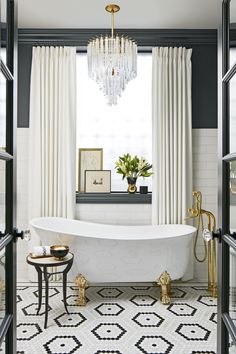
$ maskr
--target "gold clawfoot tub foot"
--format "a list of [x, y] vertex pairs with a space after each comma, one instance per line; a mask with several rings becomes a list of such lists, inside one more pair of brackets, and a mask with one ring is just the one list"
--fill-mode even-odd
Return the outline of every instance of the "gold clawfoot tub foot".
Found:
[[78, 274], [75, 281], [76, 286], [78, 286], [79, 290], [79, 295], [77, 301], [77, 305], [80, 306], [85, 306], [86, 304], [86, 302], [85, 291], [88, 286], [88, 282], [85, 277], [81, 274]]
[[161, 286], [161, 294], [160, 299], [162, 303], [163, 304], [168, 305], [166, 304], [170, 304], [170, 284], [171, 278], [168, 272], [166, 271], [164, 271], [161, 275], [157, 281], [157, 284]]

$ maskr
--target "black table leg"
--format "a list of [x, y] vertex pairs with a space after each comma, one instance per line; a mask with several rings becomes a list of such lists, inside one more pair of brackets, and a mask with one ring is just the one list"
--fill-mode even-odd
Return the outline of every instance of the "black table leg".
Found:
[[40, 267], [35, 266], [35, 268], [38, 274], [38, 304], [37, 315], [38, 315], [41, 308], [42, 302], [42, 272], [40, 268]]
[[67, 298], [66, 300], [67, 292], [67, 274], [70, 269], [71, 269], [73, 262], [74, 255], [70, 253], [70, 257], [69, 259], [59, 263], [58, 265], [61, 266], [66, 265], [66, 267], [63, 271], [53, 272], [52, 273], [48, 272], [48, 267], [52, 267], [52, 264], [47, 262], [43, 263], [32, 259], [32, 261], [30, 256], [27, 257], [27, 263], [28, 263], [34, 266], [38, 274], [38, 303], [37, 316], [41, 310], [42, 302], [43, 277], [44, 278], [45, 284], [45, 312], [44, 329], [48, 328], [47, 327], [48, 318], [49, 304], [49, 281], [50, 277], [54, 274], [63, 274], [63, 301], [66, 312], [69, 314], [67, 306]]
[[65, 272], [63, 272], [63, 300], [65, 309], [67, 313], [68, 314], [69, 314], [67, 306], [67, 301], [66, 297], [67, 293], [67, 273]]
[[49, 278], [47, 272], [47, 267], [43, 267], [44, 276], [45, 284], [45, 316], [44, 329], [48, 328], [47, 327], [48, 315], [48, 302], [49, 286]]

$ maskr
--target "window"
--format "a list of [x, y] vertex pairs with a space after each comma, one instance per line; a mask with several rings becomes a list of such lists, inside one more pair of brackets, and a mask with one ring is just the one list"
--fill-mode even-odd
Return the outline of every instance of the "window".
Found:
[[[88, 77], [87, 64], [87, 58], [86, 54], [79, 53], [77, 56], [77, 148], [103, 148], [103, 169], [111, 170], [111, 187], [112, 191], [127, 191], [127, 181], [122, 181], [122, 176], [117, 174], [114, 169], [115, 163], [119, 156], [128, 153], [145, 157], [150, 164], [152, 161], [152, 127], [151, 104], [151, 88], [152, 58], [151, 53], [143, 53], [138, 54], [138, 76], [128, 84], [116, 106], [108, 106], [105, 98], [99, 88], [96, 82]], [[137, 185], [148, 185], [149, 191], [152, 191], [152, 178], [139, 178]]]

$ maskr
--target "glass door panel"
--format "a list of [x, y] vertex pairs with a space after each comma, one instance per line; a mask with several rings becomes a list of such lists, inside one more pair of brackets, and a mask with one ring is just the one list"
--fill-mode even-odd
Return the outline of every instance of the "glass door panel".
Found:
[[231, 51], [232, 48], [236, 48], [236, 6], [235, 1], [231, 1], [230, 8], [230, 68], [232, 68], [235, 63], [236, 65], [236, 58], [234, 52]]
[[0, 251], [0, 326], [2, 322], [3, 321], [6, 314], [5, 307], [6, 303], [5, 298], [5, 248]]
[[236, 248], [236, 238], [233, 233], [236, 235], [236, 135], [236, 51], [236, 0], [222, 0], [222, 30], [220, 34], [219, 48], [222, 61], [219, 61], [219, 74], [222, 79], [219, 89], [220, 94], [219, 99], [219, 152], [220, 159], [219, 163], [221, 176], [219, 180], [219, 213], [222, 229], [215, 234], [218, 239], [218, 321], [217, 353], [222, 354], [236, 354]]
[[6, 55], [3, 55], [4, 51], [5, 52], [7, 40], [7, 28], [6, 24], [7, 14], [7, 0], [0, 0], [0, 12], [1, 30], [1, 36], [0, 41], [1, 45], [0, 56], [6, 66]]
[[0, 72], [0, 152], [3, 151], [5, 151], [6, 145], [6, 80], [2, 72]]
[[14, 138], [16, 130], [16, 102], [14, 99], [17, 93], [17, 84], [14, 79], [17, 75], [14, 59], [16, 44], [15, 38], [17, 14], [14, 0], [0, 0], [0, 5], [1, 9], [0, 16], [0, 94], [0, 233], [0, 332], [0, 353], [13, 354], [17, 353], [16, 346], [16, 247], [14, 230], [16, 226], [15, 198], [14, 197], [16, 189], [15, 182], [15, 160], [16, 152]]
[[6, 171], [6, 163], [4, 160], [0, 160], [0, 232], [5, 233], [5, 197], [6, 183], [5, 179]]
[[236, 349], [234, 345], [233, 341], [229, 333], [229, 354], [236, 354]]
[[229, 187], [230, 193], [230, 231], [231, 233], [236, 232], [236, 160], [231, 162], [230, 163], [230, 189]]
[[[234, 75], [229, 84], [230, 96], [230, 105], [229, 110], [230, 108], [229, 124], [230, 126], [229, 127], [230, 131], [229, 136], [230, 149], [229, 153], [233, 153], [236, 152], [236, 75]], [[236, 61], [236, 48], [230, 50], [231, 53], [232, 51], [234, 58], [235, 56], [235, 63]], [[236, 170], [235, 172], [235, 178], [236, 176]]]
[[230, 247], [230, 269], [229, 288], [229, 314], [236, 328], [236, 251]]

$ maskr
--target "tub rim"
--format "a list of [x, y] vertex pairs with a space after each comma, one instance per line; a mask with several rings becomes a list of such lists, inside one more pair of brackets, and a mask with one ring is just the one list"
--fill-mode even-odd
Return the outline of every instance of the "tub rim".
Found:
[[[40, 230], [74, 237], [81, 237], [95, 239], [99, 239], [127, 241], [136, 241], [170, 239], [178, 237], [191, 236], [196, 232], [196, 228], [194, 226], [182, 224], [169, 224], [153, 225], [149, 224], [141, 225], [119, 225], [99, 223], [74, 219], [70, 219], [58, 217], [41, 217], [30, 220], [30, 226], [36, 230]], [[47, 221], [60, 221], [57, 229], [51, 225], [40, 225], [40, 221]], [[69, 223], [74, 224], [69, 233], [64, 227]], [[75, 225], [79, 226], [79, 223], [82, 227], [81, 234], [76, 229], [72, 230]], [[155, 233], [159, 229], [160, 234]], [[128, 230], [128, 233], [124, 232]], [[64, 222], [64, 225], [61, 223]]]

